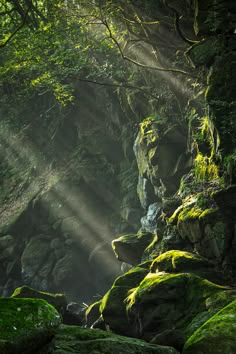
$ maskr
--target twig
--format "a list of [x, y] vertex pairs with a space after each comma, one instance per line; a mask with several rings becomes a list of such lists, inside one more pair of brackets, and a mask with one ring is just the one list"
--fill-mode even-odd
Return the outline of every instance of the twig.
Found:
[[0, 48], [2, 48], [6, 46], [7, 44], [15, 35], [25, 24], [30, 10], [32, 5], [32, 0], [25, 14], [22, 22], [15, 30], [8, 38], [5, 42], [0, 44]]

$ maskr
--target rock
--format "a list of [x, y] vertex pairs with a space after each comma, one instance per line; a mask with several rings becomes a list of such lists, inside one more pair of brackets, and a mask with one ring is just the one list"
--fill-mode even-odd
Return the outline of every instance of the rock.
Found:
[[129, 335], [133, 335], [133, 330], [130, 325], [127, 318], [126, 309], [126, 305], [125, 300], [127, 297], [130, 290], [138, 285], [143, 278], [147, 275], [148, 271], [146, 268], [136, 267], [125, 274], [117, 278], [114, 283], [110, 290], [106, 293], [102, 300], [100, 307], [100, 312], [102, 315], [106, 325], [113, 331], [120, 334]]
[[6, 248], [8, 248], [12, 246], [13, 246], [13, 245], [15, 241], [13, 236], [11, 235], [4, 235], [6, 236], [1, 236], [0, 239], [0, 249], [3, 250]]
[[156, 193], [161, 199], [164, 195], [173, 195], [178, 189], [180, 180], [184, 173], [188, 171], [189, 169], [188, 163], [189, 157], [186, 152], [186, 138], [180, 130], [178, 126], [174, 125], [170, 128], [164, 130], [163, 126], [156, 120], [151, 117], [147, 117], [140, 125], [140, 129], [134, 145], [134, 150], [138, 166], [140, 177], [150, 180]]
[[149, 204], [148, 210], [146, 216], [142, 217], [141, 221], [142, 229], [147, 232], [155, 233], [157, 228], [158, 219], [160, 216], [162, 212], [162, 204], [157, 202], [150, 205]]
[[151, 343], [157, 344], [160, 345], [168, 345], [173, 347], [180, 351], [182, 351], [185, 340], [186, 340], [184, 332], [180, 330], [175, 330], [170, 329], [172, 330], [167, 330], [162, 332], [161, 334], [156, 334], [158, 335], [154, 336], [150, 342]]
[[26, 299], [4, 298], [0, 298], [0, 325], [1, 329], [0, 336], [0, 352], [3, 354], [27, 354], [36, 353], [45, 344], [50, 341], [60, 323], [60, 316], [55, 308], [42, 299]]
[[154, 203], [157, 197], [155, 195], [153, 186], [150, 181], [150, 180], [141, 176], [139, 176], [138, 180], [137, 191], [142, 208], [146, 210], [150, 204]]
[[66, 308], [66, 310], [63, 314], [63, 322], [64, 324], [81, 326], [85, 324], [85, 308], [78, 304], [78, 303], [72, 302], [74, 303], [69, 303]]
[[223, 283], [224, 279], [223, 275], [220, 271], [215, 269], [215, 265], [207, 259], [195, 254], [189, 252], [177, 250], [171, 250], [162, 254], [155, 259], [154, 259], [150, 269], [152, 273], [157, 272], [162, 272], [162, 271], [170, 273], [176, 273], [187, 272], [196, 274], [211, 281]]
[[96, 302], [92, 304], [86, 309], [85, 314], [86, 325], [89, 327], [90, 327], [99, 319], [100, 315], [100, 310], [99, 310], [101, 303], [101, 301], [96, 301]]
[[63, 315], [66, 310], [67, 306], [67, 300], [65, 295], [63, 294], [55, 294], [39, 291], [38, 291], [27, 286], [21, 286], [23, 287], [16, 288], [12, 295], [10, 296], [13, 298], [30, 298], [41, 299], [46, 301], [54, 307], [55, 307], [60, 314]]
[[153, 239], [153, 234], [148, 232], [141, 232], [137, 234], [130, 234], [124, 235], [112, 241], [112, 247], [115, 253], [117, 258], [121, 261], [125, 262], [129, 264], [136, 265], [141, 261], [142, 254], [145, 249]]
[[120, 354], [179, 354], [174, 348], [150, 344], [138, 339], [124, 337], [111, 333], [96, 329], [86, 329], [74, 326], [68, 326], [62, 325], [56, 335], [51, 349], [53, 353], [58, 354], [65, 353], [63, 354], [72, 353], [76, 354], [78, 353], [85, 354], [87, 353]]
[[22, 276], [24, 280], [29, 285], [37, 273], [47, 262], [50, 252], [50, 242], [47, 236], [42, 234], [31, 238], [24, 251], [21, 258], [22, 270]]
[[236, 301], [234, 301], [228, 305], [218, 312], [207, 321], [199, 328], [194, 332], [192, 336], [188, 339], [184, 346], [183, 354], [196, 354], [200, 353], [205, 354], [220, 354], [224, 353], [231, 354], [235, 354], [236, 352], [235, 330], [236, 324]]
[[58, 260], [52, 272], [53, 280], [54, 284], [57, 289], [62, 289], [62, 291], [68, 289], [67, 285], [69, 284], [73, 284], [74, 275], [75, 275], [77, 268], [78, 270], [78, 265], [76, 265], [76, 259], [77, 257], [71, 252], [67, 252], [67, 253], [62, 259]]
[[227, 290], [225, 287], [217, 285], [195, 275], [190, 273], [184, 273], [172, 274], [163, 272], [155, 274], [149, 273], [136, 288], [129, 292], [126, 302], [126, 307], [130, 325], [132, 324], [134, 336], [140, 336], [144, 338], [150, 338], [167, 330], [175, 328], [184, 331], [195, 316], [199, 313], [207, 310], [206, 303], [207, 299], [212, 296]]
[[172, 224], [177, 223], [177, 230], [182, 238], [191, 242], [194, 246], [194, 250], [206, 258], [220, 262], [224, 254], [227, 241], [227, 225], [221, 212], [218, 207], [213, 207], [205, 209], [198, 207], [196, 200], [190, 205], [186, 205], [184, 204], [176, 210], [169, 220]]

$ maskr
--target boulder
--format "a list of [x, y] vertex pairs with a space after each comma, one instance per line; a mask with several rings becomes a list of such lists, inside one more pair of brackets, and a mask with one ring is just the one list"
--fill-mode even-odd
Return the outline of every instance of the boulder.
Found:
[[130, 326], [132, 326], [135, 336], [142, 337], [146, 339], [151, 339], [155, 335], [174, 328], [185, 332], [188, 325], [197, 314], [207, 310], [206, 302], [209, 297], [230, 289], [213, 283], [194, 274], [188, 273], [180, 273], [174, 274], [163, 272], [154, 274], [150, 273], [144, 278], [136, 288], [130, 291], [126, 301], [126, 308]]
[[162, 271], [170, 273], [176, 273], [187, 272], [196, 274], [204, 278], [214, 282], [218, 282], [223, 283], [224, 281], [223, 275], [220, 271], [215, 269], [215, 264], [205, 258], [195, 254], [189, 252], [177, 250], [171, 250], [162, 254], [153, 260], [150, 270], [154, 273], [162, 272]]
[[113, 240], [112, 243], [112, 247], [115, 253], [117, 258], [121, 261], [125, 262], [132, 265], [136, 265], [140, 263], [143, 252], [152, 240], [153, 238], [153, 234], [149, 232], [139, 232], [141, 233], [123, 235], [117, 239]]
[[0, 325], [1, 329], [0, 336], [0, 352], [3, 354], [27, 354], [36, 353], [45, 344], [50, 341], [56, 330], [60, 324], [60, 316], [55, 308], [42, 299], [27, 299], [5, 298], [0, 298]]
[[54, 307], [55, 307], [60, 314], [63, 315], [66, 310], [67, 306], [67, 300], [65, 295], [63, 294], [55, 294], [39, 291], [38, 291], [27, 286], [21, 286], [23, 287], [16, 288], [12, 295], [10, 296], [13, 298], [29, 298], [42, 299], [46, 301]]
[[100, 312], [108, 328], [117, 333], [127, 335], [133, 335], [133, 329], [129, 324], [126, 312], [126, 299], [128, 295], [130, 290], [138, 285], [143, 278], [147, 275], [148, 271], [146, 268], [136, 267], [123, 275], [117, 278], [110, 290], [106, 293], [102, 300], [100, 307]]
[[141, 340], [132, 338], [124, 337], [108, 332], [96, 329], [87, 329], [74, 326], [68, 326], [62, 325], [56, 335], [51, 349], [54, 354], [62, 354], [60, 353], [69, 354], [76, 354], [78, 353], [85, 354], [89, 353], [118, 354], [179, 354], [174, 348], [147, 343]]
[[195, 331], [190, 337], [185, 344], [183, 352], [185, 354], [220, 354], [224, 353], [231, 354], [235, 354], [236, 352], [235, 330], [236, 324], [236, 300], [235, 300], [222, 309], [213, 316]]

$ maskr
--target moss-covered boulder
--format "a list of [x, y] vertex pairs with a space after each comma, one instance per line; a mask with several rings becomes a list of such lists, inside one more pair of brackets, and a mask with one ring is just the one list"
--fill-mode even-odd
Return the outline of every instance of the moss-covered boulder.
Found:
[[129, 264], [136, 265], [141, 262], [142, 254], [145, 249], [153, 239], [153, 234], [149, 232], [139, 232], [141, 233], [123, 235], [117, 239], [113, 240], [112, 242], [112, 246], [117, 258], [121, 261], [125, 262]]
[[236, 301], [234, 301], [228, 305], [218, 312], [207, 321], [199, 328], [192, 335], [185, 344], [183, 354], [220, 354], [224, 353], [231, 354], [236, 354], [235, 326], [236, 328]]
[[129, 293], [130, 289], [137, 287], [142, 280], [148, 273], [148, 269], [140, 267], [136, 267], [123, 275], [117, 278], [114, 283], [110, 290], [106, 293], [102, 300], [100, 307], [100, 311], [105, 322], [107, 326], [113, 331], [120, 334], [131, 335], [133, 334], [133, 328], [129, 324], [126, 311], [126, 303], [125, 301]]
[[[177, 229], [182, 239], [190, 241], [196, 251], [203, 256], [209, 259], [220, 261], [224, 254], [227, 241], [227, 225], [220, 209], [213, 204], [213, 207], [206, 208], [198, 205], [197, 195], [196, 198], [192, 198], [192, 200], [184, 202], [174, 213], [169, 220], [170, 224], [177, 225]], [[211, 203], [214, 203], [213, 199]]]
[[149, 273], [141, 282], [138, 287], [130, 291], [127, 301], [127, 311], [129, 322], [133, 329], [135, 335], [143, 338], [150, 339], [155, 335], [174, 328], [185, 332], [188, 325], [197, 314], [207, 310], [206, 302], [208, 298], [228, 289], [213, 283], [194, 274], [188, 273], [180, 273], [174, 274], [162, 272], [157, 274]]
[[0, 350], [1, 354], [20, 354], [35, 353], [46, 343], [50, 341], [61, 321], [60, 316], [56, 309], [45, 301], [41, 299], [27, 299], [5, 298], [0, 298]]
[[176, 273], [187, 272], [196, 274], [211, 281], [223, 283], [223, 276], [219, 270], [215, 271], [215, 265], [211, 262], [205, 258], [195, 254], [189, 252], [177, 250], [171, 250], [162, 254], [153, 260], [151, 267], [151, 272], [160, 272], [164, 271], [170, 273]]
[[67, 304], [67, 300], [65, 294], [54, 294], [46, 292], [38, 291], [27, 286], [21, 286], [23, 287], [16, 288], [12, 295], [10, 296], [13, 298], [31, 298], [42, 299], [46, 301], [57, 309], [57, 311], [63, 315], [66, 310]]
[[69, 353], [92, 354], [141, 354], [179, 354], [174, 348], [150, 344], [138, 339], [124, 337], [100, 330], [86, 329], [74, 326], [67, 326], [63, 325], [55, 337], [54, 344], [51, 349], [54, 354], [65, 354]]

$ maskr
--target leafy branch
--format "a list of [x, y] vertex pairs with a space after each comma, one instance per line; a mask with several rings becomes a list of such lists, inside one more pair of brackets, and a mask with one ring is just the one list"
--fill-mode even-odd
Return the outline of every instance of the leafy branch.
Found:
[[27, 9], [24, 15], [21, 23], [10, 35], [5, 41], [4, 43], [0, 43], [0, 48], [1, 48], [5, 47], [16, 34], [25, 24], [27, 20], [29, 13], [30, 10], [32, 6], [32, 0], [31, 0]]

